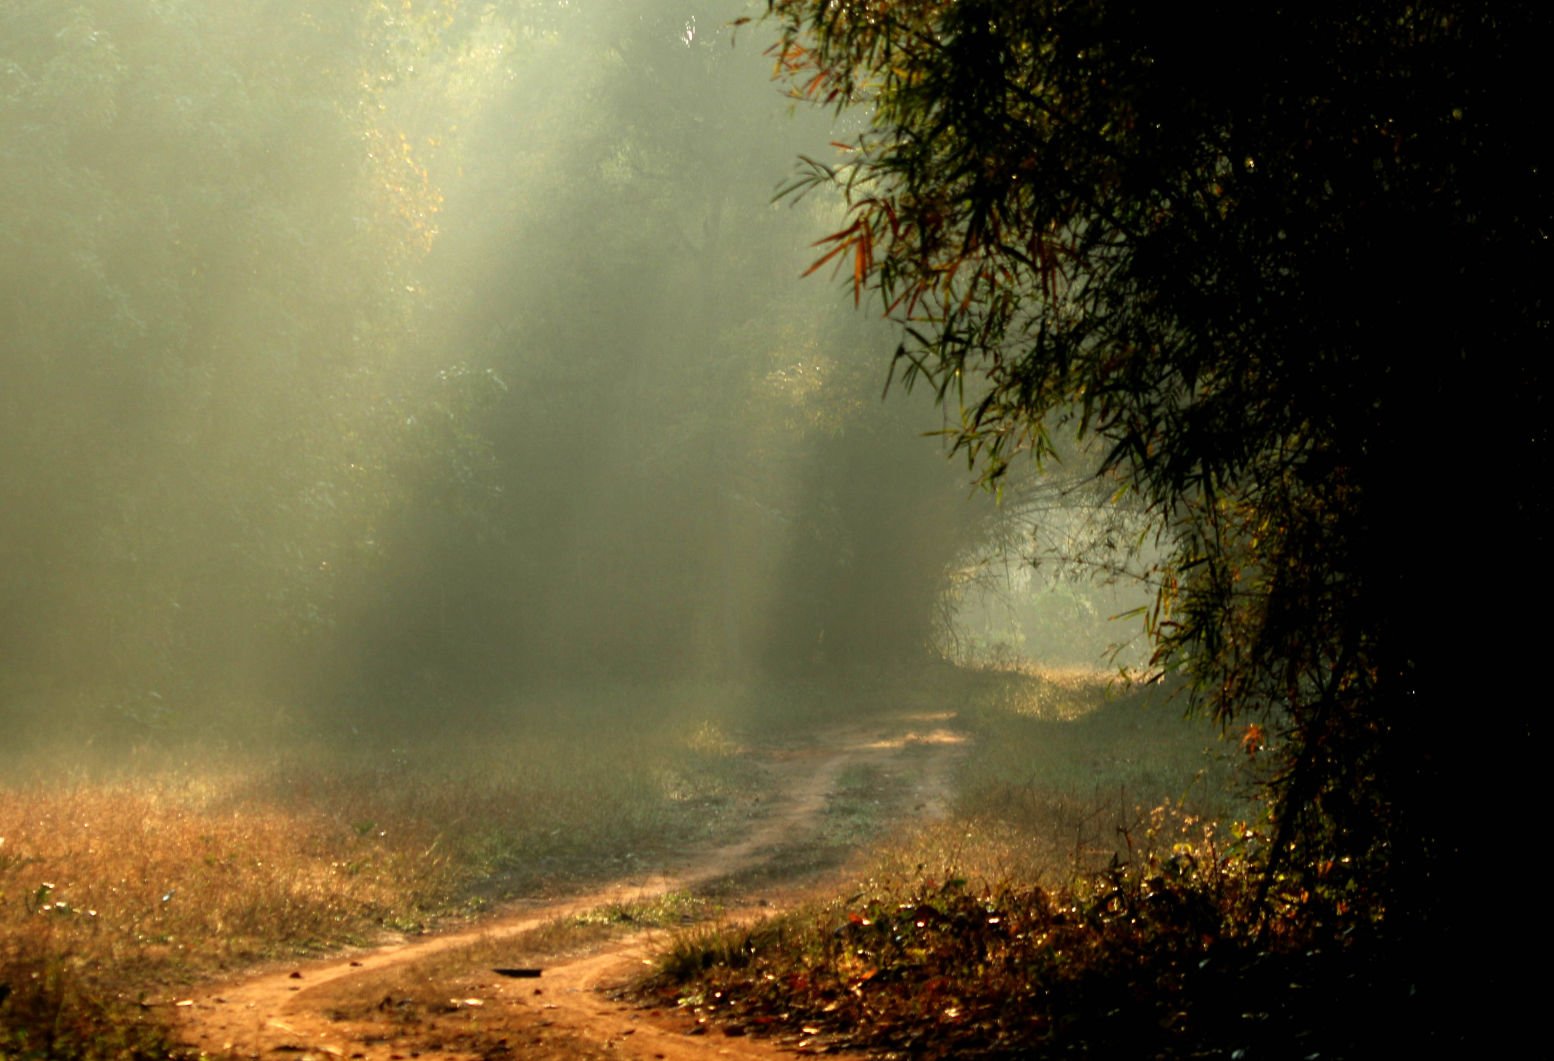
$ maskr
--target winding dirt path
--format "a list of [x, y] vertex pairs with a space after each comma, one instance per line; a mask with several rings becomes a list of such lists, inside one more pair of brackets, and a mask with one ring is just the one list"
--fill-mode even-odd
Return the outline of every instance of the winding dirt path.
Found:
[[[587, 955], [552, 958], [537, 979], [508, 979], [492, 972], [504, 943], [550, 922], [612, 903], [636, 901], [709, 883], [767, 863], [774, 850], [803, 843], [823, 825], [828, 801], [847, 767], [868, 764], [900, 777], [911, 789], [904, 808], [920, 817], [942, 814], [948, 791], [948, 772], [964, 738], [945, 728], [943, 716], [920, 715], [878, 719], [834, 732], [816, 750], [754, 752], [774, 779], [766, 813], [735, 843], [687, 855], [684, 864], [669, 873], [626, 879], [572, 899], [511, 911], [473, 928], [296, 966], [205, 989], [177, 1003], [185, 1040], [208, 1055], [298, 1061], [350, 1058], [354, 1061], [525, 1061], [532, 1058], [696, 1059], [777, 1057], [785, 1052], [763, 1040], [706, 1033], [680, 1013], [639, 1010], [610, 1000], [608, 991], [631, 977], [665, 933], [647, 931], [608, 941]], [[734, 903], [722, 920], [751, 919], [800, 899], [803, 881], [767, 865], [760, 905]]]

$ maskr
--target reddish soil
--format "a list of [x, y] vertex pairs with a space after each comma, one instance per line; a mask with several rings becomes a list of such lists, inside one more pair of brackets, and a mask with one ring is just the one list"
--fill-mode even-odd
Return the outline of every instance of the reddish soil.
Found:
[[766, 811], [739, 841], [687, 855], [683, 865], [663, 875], [627, 879], [567, 900], [513, 908], [469, 930], [391, 943], [380, 948], [281, 969], [206, 988], [176, 1003], [186, 1041], [208, 1055], [300, 1061], [348, 1058], [364, 1061], [566, 1058], [690, 1059], [774, 1057], [786, 1051], [765, 1040], [709, 1030], [679, 1012], [640, 1009], [612, 1000], [612, 990], [627, 982], [666, 936], [662, 930], [614, 938], [586, 954], [522, 959], [542, 972], [537, 979], [498, 976], [503, 944], [549, 922], [601, 906], [696, 888], [745, 870], [762, 868], [759, 905], [754, 895], [734, 896], [722, 919], [748, 919], [798, 901], [814, 879], [767, 864], [774, 849], [795, 850], [823, 821], [828, 801], [844, 768], [865, 763], [901, 776], [912, 788], [902, 810], [922, 817], [942, 813], [949, 765], [959, 750], [960, 736], [943, 728], [940, 718], [915, 715], [837, 731], [816, 750], [755, 752], [774, 780]]

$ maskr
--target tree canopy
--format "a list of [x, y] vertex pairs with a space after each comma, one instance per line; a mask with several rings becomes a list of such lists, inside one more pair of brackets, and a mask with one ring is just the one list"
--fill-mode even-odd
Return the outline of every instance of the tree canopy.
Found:
[[1149, 620], [1158, 672], [1185, 672], [1194, 698], [1270, 760], [1275, 813], [1264, 886], [1281, 895], [1429, 914], [1438, 904], [1470, 819], [1462, 791], [1500, 744], [1450, 723], [1452, 713], [1511, 687], [1482, 673], [1530, 645], [1522, 612], [1501, 628], [1484, 621], [1502, 604], [1477, 558], [1479, 539], [1522, 555], [1545, 540], [1548, 450], [1545, 392], [1549, 203], [1542, 144], [1525, 119], [1549, 25], [1529, 4], [1395, 3], [1177, 6], [1104, 0], [769, 0], [783, 33], [778, 66], [795, 96], [868, 116], [835, 160], [807, 159], [790, 192], [834, 184], [851, 208], [845, 225], [820, 244], [860, 297], [875, 298], [902, 331], [893, 367], [906, 386], [926, 386], [960, 414], [955, 443], [995, 484], [1021, 453], [1047, 460], [1070, 433], [1101, 444], [1100, 474], [1146, 512], [1166, 554]]

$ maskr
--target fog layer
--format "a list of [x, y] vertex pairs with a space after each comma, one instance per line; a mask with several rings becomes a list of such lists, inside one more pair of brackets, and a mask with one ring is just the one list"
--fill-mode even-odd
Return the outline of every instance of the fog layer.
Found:
[[509, 710], [525, 690], [581, 682], [792, 674], [914, 657], [934, 645], [950, 574], [983, 539], [994, 508], [922, 433], [939, 425], [929, 402], [880, 396], [890, 336], [831, 284], [799, 276], [841, 216], [834, 201], [771, 202], [799, 152], [830, 158], [825, 115], [788, 113], [758, 26], [729, 24], [765, 5], [619, 0], [216, 3], [190, 0], [15, 3], [0, 19], [0, 486], [0, 704], [13, 735], [68, 732], [106, 738], [249, 723], [447, 719]]

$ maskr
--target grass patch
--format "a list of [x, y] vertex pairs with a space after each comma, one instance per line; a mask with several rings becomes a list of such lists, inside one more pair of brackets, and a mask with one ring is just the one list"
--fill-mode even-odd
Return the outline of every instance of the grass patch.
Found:
[[1052, 887], [1092, 874], [1116, 861], [1129, 862], [1150, 854], [1151, 837], [1169, 821], [1199, 832], [1207, 824], [1222, 846], [1262, 814], [1244, 758], [1207, 720], [1183, 718], [1180, 704], [1156, 688], [1129, 689], [1115, 685], [1104, 673], [1069, 671], [1003, 673], [990, 677], [985, 696], [961, 709], [957, 722], [973, 735], [969, 754], [960, 761], [954, 781], [953, 818], [979, 836], [995, 833], [1006, 838], [998, 864], [984, 867], [990, 876], [1033, 879]]
[[[144, 749], [91, 775], [10, 762], [11, 784], [0, 789], [0, 1023], [0, 1058], [168, 1055], [155, 1010], [189, 983], [269, 959], [305, 955], [470, 916], [493, 902], [520, 895], [541, 895], [656, 868], [655, 863], [698, 843], [715, 842], [750, 819], [761, 781], [725, 722], [667, 696], [645, 708], [642, 728], [600, 725], [595, 713], [558, 703], [553, 723], [400, 744], [308, 745], [257, 755], [216, 747]], [[650, 916], [624, 907], [605, 915], [622, 921]]]

